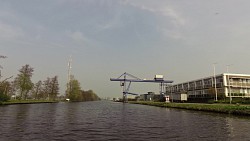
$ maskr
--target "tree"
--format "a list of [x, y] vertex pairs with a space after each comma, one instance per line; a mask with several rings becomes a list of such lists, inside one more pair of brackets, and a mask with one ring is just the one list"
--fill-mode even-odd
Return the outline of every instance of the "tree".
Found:
[[[4, 59], [8, 57], [6, 56], [0, 55], [0, 60], [1, 58]], [[0, 71], [0, 79], [2, 77], [1, 74], [1, 70]], [[0, 65], [0, 69], [2, 69], [4, 68]]]
[[70, 101], [93, 101], [100, 100], [100, 98], [92, 91], [94, 90], [90, 90], [86, 91], [82, 90], [81, 89], [79, 81], [74, 78], [74, 76], [71, 76], [70, 79], [69, 83], [67, 83], [66, 97], [70, 99]]
[[9, 96], [5, 94], [1, 91], [0, 92], [0, 102], [4, 102], [9, 100], [11, 98]]
[[17, 86], [17, 82], [15, 81], [11, 81], [10, 84], [9, 95], [11, 96], [15, 96], [16, 97]]
[[32, 91], [34, 99], [39, 99], [39, 94], [41, 93], [42, 89], [42, 82], [40, 79], [34, 86]]
[[7, 81], [3, 82], [1, 82], [0, 85], [0, 102], [8, 101], [10, 99], [10, 95], [9, 97], [8, 92], [10, 88], [10, 83]]
[[94, 90], [90, 90], [86, 91], [82, 91], [82, 101], [93, 101], [100, 100], [100, 98], [92, 91]]
[[50, 79], [48, 76], [47, 80], [43, 81], [43, 91], [42, 89], [43, 93], [43, 98], [45, 99], [46, 97], [49, 101], [49, 94], [51, 90], [50, 89]]
[[32, 80], [31, 82], [31, 78], [33, 74], [34, 69], [32, 68], [27, 64], [25, 66], [21, 66], [23, 67], [19, 70], [19, 73], [15, 80], [17, 83], [18, 90], [20, 91], [20, 95], [21, 99], [26, 99], [30, 90], [32, 89], [33, 85]]
[[68, 84], [67, 83], [67, 88], [66, 92], [67, 94], [67, 98], [68, 98], [72, 101], [81, 101], [82, 97], [81, 99], [81, 89], [79, 81], [73, 78], [72, 78]]
[[51, 78], [49, 84], [49, 89], [50, 87], [49, 91], [50, 90], [49, 94], [52, 100], [55, 100], [57, 96], [59, 93], [59, 89], [58, 76], [54, 76], [56, 77]]
[[59, 89], [58, 76], [54, 76], [56, 77], [49, 78], [48, 76], [46, 80], [42, 82], [43, 81], [38, 81], [34, 86], [33, 90], [32, 91], [33, 97], [36, 99], [40, 99], [55, 100], [57, 97], [59, 93]]

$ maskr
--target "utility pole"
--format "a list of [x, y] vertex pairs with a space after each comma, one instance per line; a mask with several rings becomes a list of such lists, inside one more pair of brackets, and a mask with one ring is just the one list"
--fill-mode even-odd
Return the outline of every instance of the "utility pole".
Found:
[[216, 82], [215, 69], [215, 65], [218, 63], [213, 63], [213, 71], [214, 79], [215, 93], [215, 101], [218, 101], [217, 94]]
[[72, 56], [70, 54], [70, 58], [68, 64], [68, 82], [70, 82], [71, 78], [70, 79], [71, 75], [72, 63]]
[[[229, 74], [228, 75], [228, 87], [229, 93], [229, 97], [230, 105], [232, 103], [231, 90], [231, 86], [230, 82], [231, 84]], [[232, 64], [228, 65], [227, 66], [227, 73], [230, 73], [229, 72], [229, 68]]]
[[66, 95], [67, 97], [70, 91], [70, 86], [71, 88], [70, 84], [71, 80], [71, 76], [72, 62], [72, 57], [71, 54], [69, 59], [68, 66], [68, 71], [67, 78], [68, 76], [68, 81], [67, 88]]
[[174, 102], [173, 99], [174, 101], [173, 96], [172, 89], [172, 85], [169, 85], [170, 87], [171, 100], [172, 104]]

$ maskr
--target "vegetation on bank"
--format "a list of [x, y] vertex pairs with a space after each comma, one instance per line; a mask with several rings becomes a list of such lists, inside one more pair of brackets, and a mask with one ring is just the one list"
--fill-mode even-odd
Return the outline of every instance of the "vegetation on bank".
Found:
[[7, 105], [22, 104], [31, 104], [46, 103], [56, 103], [59, 101], [45, 100], [9, 100], [11, 101], [0, 102], [0, 105]]
[[212, 112], [223, 113], [237, 115], [243, 115], [250, 116], [250, 105], [229, 104], [211, 104], [193, 103], [175, 103], [157, 102], [139, 101], [135, 102], [131, 102], [129, 103], [138, 104], [147, 105], [160, 107], [175, 108], [191, 110], [203, 111]]
[[[232, 104], [250, 104], [250, 98], [242, 98], [238, 97], [240, 98], [232, 98], [231, 103]], [[208, 101], [209, 104], [217, 103], [226, 104], [230, 104], [230, 99], [228, 98], [223, 98], [225, 99], [221, 99], [217, 101], [213, 100], [213, 99]]]
[[[69, 100], [73, 102], [76, 101], [91, 101], [100, 100], [100, 98], [91, 90], [85, 91], [81, 89], [80, 84], [72, 75], [69, 83], [67, 84], [66, 97], [60, 96], [59, 95], [59, 87], [58, 76], [51, 77], [47, 77], [44, 81], [40, 80], [34, 83], [33, 83], [31, 78], [32, 78], [34, 70], [30, 65], [26, 64], [27, 65], [22, 66], [17, 75], [14, 79], [11, 79], [13, 76], [10, 77], [0, 81], [0, 105], [3, 104], [18, 104], [27, 103], [25, 104], [32, 103], [47, 103], [54, 102], [57, 100], [65, 100], [66, 98], [71, 99]], [[0, 77], [1, 79], [1, 74]]]
[[59, 95], [59, 88], [58, 77], [56, 76], [50, 78], [50, 77], [43, 81], [39, 80], [38, 82], [34, 83], [33, 83], [31, 79], [33, 75], [34, 69], [27, 64], [23, 66], [22, 66], [17, 75], [12, 81], [8, 80], [12, 78], [12, 76], [8, 78], [1, 81], [0, 82], [0, 102], [4, 102], [10, 100], [10, 99], [23, 100], [35, 99], [36, 100], [56, 100], [58, 95]]
[[74, 102], [91, 101], [96, 101], [101, 99], [96, 95], [98, 94], [95, 94], [93, 90], [90, 90], [86, 91], [82, 90], [81, 85], [80, 87], [80, 83], [76, 78], [75, 80], [74, 76], [71, 76], [71, 78], [68, 84], [67, 83], [66, 97], [71, 100], [70, 101]]

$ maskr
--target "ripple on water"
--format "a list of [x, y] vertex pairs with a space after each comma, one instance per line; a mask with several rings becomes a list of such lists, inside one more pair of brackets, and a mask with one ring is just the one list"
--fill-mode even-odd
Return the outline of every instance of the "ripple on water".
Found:
[[101, 101], [97, 102], [68, 103], [46, 104], [18, 105], [4, 106], [0, 108], [0, 126], [1, 124], [0, 132], [1, 140], [5, 141], [9, 140], [14, 141], [39, 140], [37, 141], [52, 140], [58, 141], [79, 140], [91, 140], [95, 141], [102, 140], [136, 140], [140, 141], [165, 140], [248, 140], [250, 136], [248, 133], [250, 126], [250, 120], [241, 118], [229, 117], [225, 115], [212, 114], [203, 112], [197, 112], [181, 110], [169, 109], [139, 105], [116, 103], [105, 101]]

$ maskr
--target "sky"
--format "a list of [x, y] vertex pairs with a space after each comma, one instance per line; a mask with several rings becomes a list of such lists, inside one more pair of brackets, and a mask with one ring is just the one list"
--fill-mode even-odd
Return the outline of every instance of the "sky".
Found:
[[[249, 63], [250, 57], [250, 13], [250, 0], [211, 0], [207, 1], [195, 0], [182, 1], [170, 0], [0, 0], [0, 54], [9, 57], [5, 59], [0, 59], [0, 62], [3, 79], [13, 75], [15, 77], [21, 67], [27, 64], [34, 68], [34, 73], [32, 79], [34, 83], [40, 80], [44, 80], [48, 77], [59, 76], [60, 91], [63, 95], [66, 88], [67, 79], [68, 61], [71, 54], [72, 58], [72, 73], [81, 84], [82, 89], [87, 90], [92, 89], [101, 97], [121, 97], [121, 89], [118, 82], [110, 82], [110, 78], [116, 78], [125, 72], [132, 74], [140, 78], [153, 79], [155, 74], [162, 74], [166, 80], [172, 80], [177, 83], [193, 80], [213, 75], [213, 63], [216, 63], [216, 74], [225, 73], [229, 64], [229, 72], [233, 73], [250, 74], [250, 67]], [[131, 92], [138, 93], [145, 93], [149, 91], [159, 92], [159, 86], [156, 84], [132, 84], [131, 88]]]

